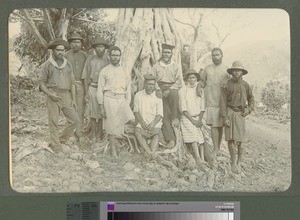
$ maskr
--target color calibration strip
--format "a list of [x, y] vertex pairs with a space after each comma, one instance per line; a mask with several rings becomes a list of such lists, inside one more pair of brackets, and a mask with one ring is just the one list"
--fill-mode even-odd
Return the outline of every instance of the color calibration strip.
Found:
[[208, 213], [173, 213], [175, 212], [170, 213], [162, 212], [164, 213], [158, 212], [108, 212], [108, 220], [234, 220], [234, 213], [232, 212], [225, 212], [220, 213], [216, 212]]

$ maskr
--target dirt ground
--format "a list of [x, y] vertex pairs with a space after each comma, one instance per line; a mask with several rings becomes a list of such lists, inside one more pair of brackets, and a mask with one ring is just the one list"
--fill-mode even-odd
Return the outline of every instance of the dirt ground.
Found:
[[[206, 172], [193, 164], [187, 164], [183, 167], [173, 167], [158, 160], [148, 159], [130, 148], [128, 144], [122, 142], [119, 148], [119, 159], [110, 158], [107, 141], [92, 144], [89, 150], [82, 152], [76, 145], [76, 141], [72, 138], [64, 146], [64, 155], [60, 157], [54, 154], [47, 146], [48, 137], [47, 112], [45, 106], [36, 107], [17, 105], [12, 105], [11, 114], [12, 188], [19, 192], [79, 192], [124, 191], [230, 191], [246, 192], [281, 191], [288, 189], [291, 181], [291, 150], [290, 123], [277, 121], [265, 118], [259, 118], [254, 115], [248, 117], [246, 123], [246, 134], [244, 158], [241, 174], [233, 174], [230, 170], [230, 161], [227, 146], [224, 141], [213, 170], [208, 168]], [[162, 154], [161, 159], [176, 161], [177, 154]], [[63, 128], [64, 119], [61, 123]], [[160, 151], [165, 150], [160, 147]]]

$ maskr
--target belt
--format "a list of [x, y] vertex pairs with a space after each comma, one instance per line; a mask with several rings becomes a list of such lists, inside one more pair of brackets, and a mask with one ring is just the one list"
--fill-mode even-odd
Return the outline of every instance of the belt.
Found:
[[90, 86], [94, 88], [98, 88], [98, 84], [94, 83], [91, 83]]
[[115, 98], [113, 97], [118, 98], [125, 98], [125, 95], [127, 94], [121, 93], [117, 93], [109, 91], [105, 91], [104, 94], [104, 95], [108, 97], [112, 97]]
[[238, 107], [227, 106], [235, 112], [242, 112], [245, 110]]
[[53, 87], [54, 88], [48, 88], [51, 90], [55, 92], [55, 93], [59, 93], [63, 94], [68, 93], [71, 91], [66, 89], [61, 89]]

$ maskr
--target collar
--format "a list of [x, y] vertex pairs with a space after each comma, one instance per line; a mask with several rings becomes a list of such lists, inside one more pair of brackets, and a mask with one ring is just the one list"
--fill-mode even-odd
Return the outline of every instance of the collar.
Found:
[[196, 87], [198, 83], [196, 83], [193, 85], [191, 85], [191, 84], [187, 82], [186, 87], [191, 88], [192, 88]]
[[165, 64], [163, 61], [159, 61], [160, 65], [164, 67], [167, 67], [173, 64], [173, 63], [172, 59], [171, 62], [169, 64]]
[[51, 64], [59, 69], [63, 69], [66, 65], [67, 64], [67, 60], [64, 56], [63, 59], [63, 64], [60, 66], [58, 66], [57, 62], [54, 60], [52, 56], [50, 56], [49, 59], [48, 59]]

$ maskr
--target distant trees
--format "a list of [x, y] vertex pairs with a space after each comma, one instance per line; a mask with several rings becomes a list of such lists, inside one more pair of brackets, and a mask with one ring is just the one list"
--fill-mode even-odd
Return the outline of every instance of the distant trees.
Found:
[[96, 34], [105, 37], [113, 45], [115, 38], [115, 27], [114, 23], [108, 22], [103, 22], [106, 15], [102, 9], [91, 9], [81, 8], [77, 9], [69, 8], [67, 9], [49, 8], [47, 9], [21, 9], [13, 11], [10, 17], [11, 22], [21, 22], [21, 34], [14, 42], [15, 51], [21, 60], [25, 59], [30, 62], [42, 62], [43, 59], [46, 53], [46, 48], [49, 41], [56, 37], [60, 37], [66, 40], [69, 32], [76, 31], [82, 34], [85, 40], [83, 44], [85, 49], [89, 48], [91, 41]]

